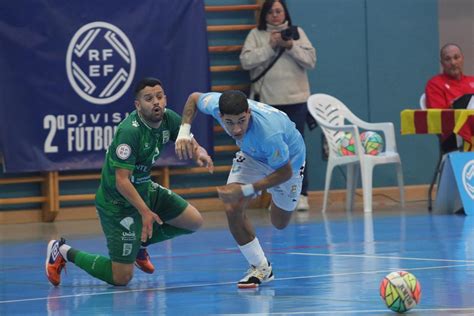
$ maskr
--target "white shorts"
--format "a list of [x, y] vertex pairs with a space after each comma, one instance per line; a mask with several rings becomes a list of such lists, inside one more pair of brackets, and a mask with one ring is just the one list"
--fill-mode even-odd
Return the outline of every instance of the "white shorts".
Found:
[[[239, 151], [233, 160], [233, 165], [228, 177], [227, 184], [231, 183], [252, 184], [274, 172], [275, 170], [269, 166]], [[276, 186], [269, 188], [268, 191], [272, 196], [273, 203], [282, 209], [291, 212], [295, 209], [298, 202], [302, 187], [304, 165], [300, 170], [293, 174], [292, 178]]]

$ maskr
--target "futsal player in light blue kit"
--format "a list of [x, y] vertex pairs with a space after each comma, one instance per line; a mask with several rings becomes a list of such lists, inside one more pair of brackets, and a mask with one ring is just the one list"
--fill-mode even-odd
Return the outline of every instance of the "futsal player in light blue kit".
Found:
[[192, 158], [193, 153], [191, 125], [198, 109], [205, 114], [213, 116], [236, 142], [240, 149], [236, 154], [226, 185], [217, 188], [220, 199], [224, 202], [229, 228], [242, 253], [251, 266], [246, 274], [238, 283], [238, 288], [257, 288], [261, 283], [273, 280], [274, 276], [270, 262], [265, 256], [254, 229], [245, 212], [248, 202], [263, 190], [267, 190], [272, 195], [271, 212], [271, 222], [276, 229], [283, 229], [287, 226], [296, 207], [301, 191], [306, 151], [303, 138], [286, 114], [268, 105], [248, 99], [241, 91], [227, 91], [223, 93], [191, 93], [184, 107], [181, 126], [175, 145], [176, 153], [180, 159]]

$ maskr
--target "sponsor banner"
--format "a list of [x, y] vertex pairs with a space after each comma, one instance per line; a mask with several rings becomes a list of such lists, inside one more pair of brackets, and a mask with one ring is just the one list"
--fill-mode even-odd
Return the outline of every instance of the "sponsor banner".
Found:
[[441, 172], [433, 211], [436, 213], [453, 213], [463, 208], [466, 215], [474, 215], [474, 152], [452, 152], [444, 156], [443, 166]]
[[[203, 0], [88, 1], [35, 1], [20, 0], [3, 3], [0, 13], [0, 70], [0, 149], [4, 157], [4, 170], [8, 172], [96, 169], [101, 168], [106, 150], [111, 142], [117, 125], [134, 109], [133, 84], [143, 77], [155, 77], [162, 80], [167, 97], [168, 107], [180, 113], [189, 94], [195, 91], [208, 91], [210, 87], [206, 24]], [[212, 152], [212, 118], [198, 114], [192, 131], [196, 138], [208, 151]], [[174, 147], [171, 143], [156, 164], [161, 165], [173, 165], [182, 164], [174, 155]]]
[[466, 215], [474, 215], [474, 152], [455, 152], [448, 154], [449, 160], [452, 167], [457, 186]]

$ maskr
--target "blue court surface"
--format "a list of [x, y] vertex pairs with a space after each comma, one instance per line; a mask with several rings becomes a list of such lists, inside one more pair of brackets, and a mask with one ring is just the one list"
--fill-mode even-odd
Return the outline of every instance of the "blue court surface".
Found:
[[[422, 287], [421, 303], [407, 315], [474, 315], [474, 216], [432, 215], [421, 211], [413, 214], [393, 213], [378, 213], [375, 209], [373, 214], [343, 214], [337, 217], [328, 218], [319, 214], [317, 218], [298, 219], [299, 214], [285, 230], [279, 231], [262, 221], [257, 227], [257, 235], [274, 268], [275, 280], [262, 286], [257, 290], [237, 290], [236, 283], [247, 269], [247, 264], [224, 224], [219, 227], [205, 227], [197, 233], [149, 247], [149, 251], [158, 270], [151, 276], [136, 269], [134, 278], [127, 287], [113, 287], [93, 278], [70, 263], [59, 287], [50, 285], [44, 275], [44, 258], [47, 240], [51, 237], [47, 224], [42, 224], [39, 235], [35, 240], [7, 240], [0, 243], [1, 280], [0, 303], [0, 315], [267, 315], [396, 315], [386, 308], [379, 295], [379, 283], [386, 274], [399, 270], [409, 271], [417, 277]], [[73, 247], [94, 253], [107, 254], [104, 237], [98, 233], [69, 236], [62, 232]], [[32, 226], [10, 225], [9, 231], [27, 229]]]

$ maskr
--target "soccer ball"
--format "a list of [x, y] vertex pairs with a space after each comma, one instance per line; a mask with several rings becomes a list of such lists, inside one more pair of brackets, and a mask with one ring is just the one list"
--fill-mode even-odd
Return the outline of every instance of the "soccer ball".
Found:
[[405, 312], [415, 307], [420, 302], [421, 294], [421, 288], [420, 284], [414, 275], [405, 271], [396, 271], [398, 272], [393, 272], [385, 276], [380, 285], [380, 294], [387, 307], [396, 312], [401, 313]]
[[366, 131], [360, 134], [360, 136], [361, 142], [363, 147], [366, 154], [373, 155], [377, 155], [381, 153], [379, 152], [382, 152], [384, 144], [383, 139], [380, 134], [377, 133], [373, 131]]
[[341, 156], [346, 156], [355, 155], [355, 142], [351, 132], [346, 132], [337, 140], [338, 148], [338, 154]]

